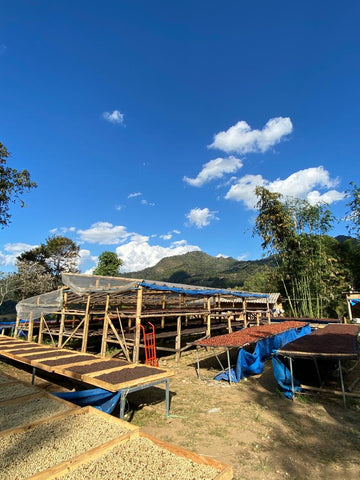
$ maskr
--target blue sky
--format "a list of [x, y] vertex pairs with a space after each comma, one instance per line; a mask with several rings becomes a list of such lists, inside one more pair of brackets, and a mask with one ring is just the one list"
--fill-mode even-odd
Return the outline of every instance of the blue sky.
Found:
[[[59, 1], [1, 1], [0, 35], [0, 140], [12, 152], [11, 167], [28, 169], [39, 187], [26, 196], [27, 208], [12, 207], [12, 225], [1, 231], [0, 252], [0, 270], [13, 270], [16, 254], [43, 242], [50, 234], [64, 234], [81, 245], [81, 271], [88, 271], [95, 265], [97, 256], [104, 250], [116, 251], [125, 263], [124, 270], [137, 270], [156, 263], [164, 256], [200, 250], [215, 256], [220, 254], [242, 259], [257, 259], [262, 255], [258, 240], [252, 237], [251, 231], [255, 215], [253, 189], [257, 185], [314, 202], [326, 200], [339, 218], [346, 210], [344, 194], [351, 180], [357, 182], [359, 139], [360, 75], [359, 2], [211, 1]], [[334, 234], [346, 234], [344, 222], [335, 225]]]

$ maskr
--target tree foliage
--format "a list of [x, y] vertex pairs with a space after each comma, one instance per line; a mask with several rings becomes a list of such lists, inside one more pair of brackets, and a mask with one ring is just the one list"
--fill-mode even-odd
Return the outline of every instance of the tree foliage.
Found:
[[339, 260], [339, 255], [336, 249], [338, 242], [326, 235], [332, 226], [333, 216], [325, 204], [310, 205], [306, 200], [286, 199], [277, 193], [273, 193], [262, 187], [257, 187], [255, 191], [258, 198], [257, 208], [259, 212], [255, 222], [254, 233], [261, 237], [263, 249], [274, 255], [277, 261], [276, 274], [288, 307], [289, 313], [297, 317], [319, 317], [336, 314], [336, 303], [341, 295], [341, 290], [345, 288], [349, 273]]
[[70, 272], [77, 273], [78, 271], [79, 252], [80, 248], [73, 240], [63, 236], [51, 236], [46, 239], [46, 242], [35, 248], [25, 252], [17, 257], [18, 262], [22, 262], [24, 269], [26, 264], [32, 269], [35, 263], [43, 267], [45, 273], [50, 274], [54, 281], [54, 285], [57, 286], [61, 285], [61, 274], [63, 273]]
[[360, 236], [360, 188], [354, 182], [350, 182], [351, 189], [347, 191], [348, 202], [347, 205], [348, 209], [347, 214], [347, 220], [350, 221], [348, 227], [349, 233], [354, 234], [358, 237]]
[[11, 214], [10, 213], [10, 204], [18, 202], [22, 208], [25, 204], [21, 197], [26, 191], [30, 191], [30, 189], [37, 187], [36, 183], [31, 181], [29, 172], [25, 169], [21, 171], [7, 166], [7, 161], [10, 156], [10, 154], [5, 146], [0, 141], [0, 224], [2, 229], [10, 223]]
[[17, 272], [14, 276], [14, 287], [15, 299], [20, 300], [44, 293], [48, 292], [56, 288], [57, 284], [55, 279], [51, 273], [42, 265], [36, 262], [18, 261], [17, 264]]
[[120, 275], [119, 269], [123, 263], [122, 261], [115, 252], [108, 251], [104, 251], [104, 252], [100, 254], [99, 259], [97, 266], [94, 271], [94, 275], [113, 276], [115, 277]]

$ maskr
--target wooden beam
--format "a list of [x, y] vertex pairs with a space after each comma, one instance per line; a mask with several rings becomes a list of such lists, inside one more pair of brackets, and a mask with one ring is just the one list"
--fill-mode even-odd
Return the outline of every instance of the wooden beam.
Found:
[[67, 292], [65, 292], [63, 298], [63, 305], [61, 313], [60, 323], [60, 327], [58, 341], [58, 347], [60, 347], [62, 346], [63, 334], [65, 326], [65, 313], [67, 298]]
[[88, 337], [89, 329], [89, 320], [90, 318], [89, 313], [91, 297], [91, 294], [89, 294], [87, 300], [85, 313], [84, 322], [83, 334], [81, 350], [82, 352], [86, 352], [87, 348]]
[[106, 302], [104, 315], [104, 319], [103, 332], [101, 346], [101, 351], [100, 355], [105, 357], [107, 346], [107, 340], [109, 321], [108, 312], [110, 301], [110, 296], [108, 293], [106, 297]]
[[178, 316], [177, 319], [177, 334], [175, 338], [175, 350], [176, 352], [175, 357], [175, 361], [178, 362], [180, 358], [181, 352], [180, 354], [181, 344], [181, 316]]
[[138, 362], [139, 360], [140, 338], [140, 333], [141, 318], [143, 299], [143, 287], [139, 287], [137, 294], [136, 318], [135, 329], [135, 341], [133, 355], [133, 362]]

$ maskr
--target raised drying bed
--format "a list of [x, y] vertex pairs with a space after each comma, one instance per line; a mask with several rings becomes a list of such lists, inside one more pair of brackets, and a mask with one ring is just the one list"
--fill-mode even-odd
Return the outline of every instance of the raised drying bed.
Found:
[[59, 480], [76, 480], [84, 478], [94, 480], [113, 480], [114, 478], [130, 480], [138, 480], [143, 479], [150, 480], [169, 479], [180, 480], [229, 480], [233, 479], [231, 467], [206, 457], [194, 453], [140, 432], [140, 436], [127, 439], [94, 459], [84, 458], [84, 463], [77, 468], [69, 472], [55, 478]]
[[40, 392], [34, 394], [1, 402], [0, 403], [1, 416], [0, 419], [0, 432], [19, 427], [30, 426], [41, 422], [42, 420], [51, 418], [78, 407], [71, 403], [45, 392]]
[[20, 480], [31, 478], [48, 480], [58, 475], [71, 465], [77, 465], [77, 457], [91, 456], [100, 450], [107, 449], [132, 435], [138, 435], [139, 429], [121, 420], [89, 407], [71, 411], [52, 419], [40, 422], [36, 425], [19, 427], [15, 429], [0, 433], [1, 466], [0, 475], [1, 480], [15, 479]]
[[41, 392], [42, 390], [32, 385], [23, 383], [18, 381], [13, 381], [15, 382], [0, 383], [0, 402], [11, 400], [17, 398], [22, 397]]

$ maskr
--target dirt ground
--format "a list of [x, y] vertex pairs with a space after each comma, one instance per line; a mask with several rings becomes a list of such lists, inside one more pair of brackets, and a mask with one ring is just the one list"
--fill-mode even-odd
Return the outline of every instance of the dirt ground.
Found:
[[[231, 385], [213, 380], [216, 369], [212, 360], [201, 362], [201, 381], [197, 378], [195, 368], [195, 353], [191, 352], [176, 365], [172, 356], [161, 360], [161, 365], [174, 370], [175, 376], [170, 379], [171, 402], [170, 419], [165, 419], [164, 391], [160, 388], [153, 388], [129, 395], [129, 409], [127, 420], [142, 427], [145, 432], [233, 466], [235, 479], [355, 479], [359, 479], [360, 429], [360, 399], [348, 399], [348, 408], [344, 410], [341, 397], [307, 396], [298, 396], [294, 402], [281, 397], [272, 374], [271, 362], [267, 362], [263, 375]], [[1, 362], [0, 369], [20, 379], [30, 381], [31, 374]], [[36, 379], [36, 384], [49, 391], [58, 391], [75, 386], [64, 382], [61, 388], [48, 380]], [[359, 366], [345, 379], [347, 383], [360, 374]]]

